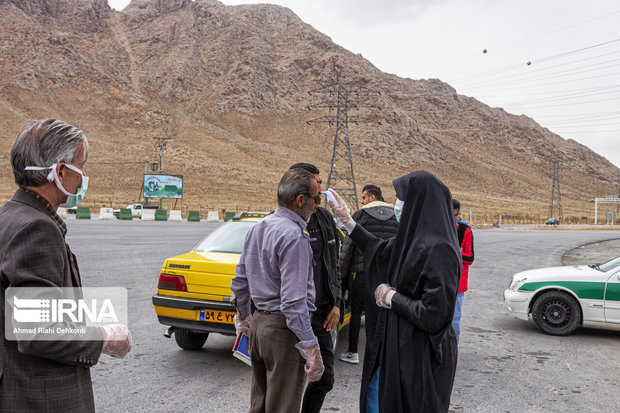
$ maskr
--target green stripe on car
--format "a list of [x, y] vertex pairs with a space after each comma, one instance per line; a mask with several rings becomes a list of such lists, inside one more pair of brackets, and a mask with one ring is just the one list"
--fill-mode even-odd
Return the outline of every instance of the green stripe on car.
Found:
[[572, 291], [581, 299], [594, 299], [603, 300], [605, 291], [605, 282], [591, 282], [569, 281], [555, 281], [551, 282], [528, 282], [521, 286], [518, 291], [528, 291], [532, 292], [544, 287], [562, 287]]
[[609, 283], [607, 289], [607, 294], [606, 299], [612, 301], [620, 301], [620, 283]]

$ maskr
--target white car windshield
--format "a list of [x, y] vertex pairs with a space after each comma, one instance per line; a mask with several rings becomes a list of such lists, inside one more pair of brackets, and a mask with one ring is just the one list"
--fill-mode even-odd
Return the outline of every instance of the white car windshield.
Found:
[[258, 221], [230, 221], [217, 229], [201, 242], [194, 250], [197, 252], [207, 252], [240, 253], [242, 252], [245, 239], [248, 232]]
[[604, 272], [606, 272], [614, 269], [620, 266], [620, 256], [616, 258], [611, 260], [603, 264], [601, 264], [596, 267], [595, 268], [599, 269]]

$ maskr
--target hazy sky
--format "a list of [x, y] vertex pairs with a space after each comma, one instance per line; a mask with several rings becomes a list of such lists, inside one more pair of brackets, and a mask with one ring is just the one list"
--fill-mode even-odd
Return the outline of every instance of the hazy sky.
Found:
[[[360, 53], [382, 71], [413, 79], [437, 78], [450, 84], [460, 94], [471, 96], [493, 107], [501, 107], [513, 114], [525, 114], [564, 138], [571, 138], [587, 146], [620, 167], [620, 4], [613, 0], [385, 0], [281, 0], [265, 1], [243, 0], [223, 0], [224, 4], [272, 3], [288, 7], [304, 21], [330, 37], [337, 44], [355, 53]], [[108, 0], [111, 7], [121, 10], [130, 0]]]

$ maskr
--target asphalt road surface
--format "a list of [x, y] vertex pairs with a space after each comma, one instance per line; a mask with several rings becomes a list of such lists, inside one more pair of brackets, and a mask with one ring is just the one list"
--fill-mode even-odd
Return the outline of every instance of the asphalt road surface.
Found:
[[[452, 398], [451, 412], [585, 412], [620, 411], [620, 332], [588, 329], [579, 329], [570, 337], [553, 337], [539, 333], [533, 323], [512, 318], [503, 302], [503, 293], [515, 272], [538, 267], [562, 265], [563, 255], [568, 251], [590, 243], [620, 238], [620, 232], [604, 231], [538, 231], [494, 229], [475, 231], [475, 261], [470, 271], [470, 289], [465, 295], [458, 366]], [[129, 322], [134, 344], [132, 352], [122, 361], [103, 355], [98, 364], [91, 369], [98, 412], [246, 412], [249, 406], [250, 368], [231, 356], [232, 338], [212, 333], [202, 351], [192, 352], [180, 350], [174, 340], [163, 337], [165, 327], [159, 324], [152, 306], [151, 297], [155, 291], [162, 262], [165, 258], [188, 251], [219, 224], [125, 221], [80, 221], [69, 219], [67, 239], [77, 257], [85, 286], [119, 286], [127, 288], [129, 293]], [[357, 412], [361, 366], [335, 361], [336, 382], [333, 391], [326, 396], [323, 412]], [[601, 255], [618, 256], [620, 251], [617, 243], [591, 244], [598, 247], [592, 262], [600, 262]], [[341, 330], [338, 354], [346, 350], [348, 328]], [[588, 261], [589, 247], [579, 248], [579, 259]], [[360, 333], [360, 351], [364, 345], [364, 329]]]

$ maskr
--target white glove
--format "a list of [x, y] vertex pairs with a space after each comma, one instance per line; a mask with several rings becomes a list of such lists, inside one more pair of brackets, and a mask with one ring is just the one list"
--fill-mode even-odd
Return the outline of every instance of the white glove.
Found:
[[308, 382], [314, 382], [320, 380], [324, 371], [324, 366], [321, 354], [319, 345], [317, 344], [307, 349], [298, 348], [303, 357], [306, 359], [306, 363], [304, 367]]
[[103, 325], [99, 327], [103, 335], [103, 344], [102, 353], [107, 354], [113, 357], [124, 358], [127, 353], [131, 351], [132, 343], [132, 339], [129, 329], [123, 324], [109, 324], [107, 325]]
[[245, 318], [241, 318], [238, 314], [234, 316], [234, 323], [237, 335], [241, 332], [245, 333], [247, 335], [249, 334], [250, 324], [251, 317]]
[[355, 227], [356, 224], [349, 213], [349, 210], [345, 202], [334, 189], [328, 188], [328, 203], [331, 208], [333, 212], [340, 221], [349, 234], [351, 233]]
[[376, 305], [382, 308], [387, 308], [391, 310], [392, 306], [391, 300], [396, 291], [394, 288], [385, 283], [379, 285], [375, 291]]

